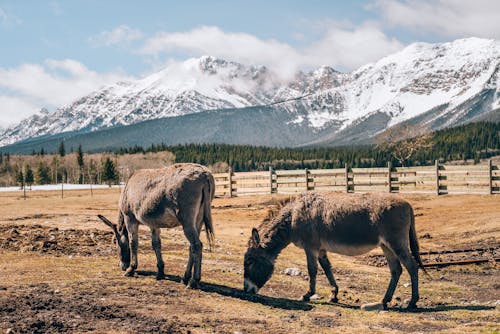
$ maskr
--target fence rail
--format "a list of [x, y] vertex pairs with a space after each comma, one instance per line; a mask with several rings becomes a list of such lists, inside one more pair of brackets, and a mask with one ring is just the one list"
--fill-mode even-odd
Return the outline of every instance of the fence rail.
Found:
[[389, 164], [383, 168], [351, 168], [347, 166], [337, 169], [271, 170], [262, 172], [231, 172], [214, 174], [216, 186], [216, 196], [225, 196], [230, 197], [251, 194], [290, 194], [309, 190], [328, 191], [361, 192], [425, 193], [446, 194], [468, 193], [473, 194], [500, 194], [500, 168], [489, 160], [488, 164], [480, 165], [447, 165], [436, 162], [434, 166], [404, 167], [393, 167]]

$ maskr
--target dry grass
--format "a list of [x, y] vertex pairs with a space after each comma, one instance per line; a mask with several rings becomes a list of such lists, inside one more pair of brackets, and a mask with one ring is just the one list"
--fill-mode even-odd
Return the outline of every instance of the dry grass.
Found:
[[[155, 281], [156, 266], [147, 229], [141, 229], [138, 276], [134, 278], [124, 278], [118, 267], [117, 258], [99, 250], [93, 256], [71, 255], [64, 247], [53, 252], [0, 249], [0, 329], [33, 332], [39, 331], [124, 332], [154, 331], [208, 333], [234, 332], [255, 333], [365, 332], [386, 333], [396, 332], [498, 333], [499, 310], [496, 304], [500, 300], [498, 270], [491, 264], [454, 267], [431, 271], [434, 281], [422, 276], [420, 310], [415, 313], [402, 312], [399, 307], [410, 295], [410, 288], [403, 285], [409, 281], [407, 273], [402, 276], [391, 311], [385, 312], [365, 312], [358, 310], [361, 303], [381, 300], [389, 279], [388, 269], [369, 266], [362, 257], [353, 258], [330, 254], [341, 291], [339, 304], [333, 305], [326, 302], [329, 291], [327, 280], [321, 272], [318, 278], [318, 294], [324, 298], [307, 304], [295, 300], [308, 289], [306, 276], [291, 277], [283, 274], [285, 267], [296, 267], [306, 272], [304, 252], [291, 245], [278, 258], [275, 274], [258, 296], [250, 297], [241, 292], [243, 255], [251, 228], [259, 224], [273, 200], [271, 196], [215, 199], [213, 211], [216, 235], [216, 246], [213, 252], [204, 252], [202, 280], [204, 284], [200, 291], [187, 290], [178, 281], [187, 260], [187, 243], [180, 229], [162, 230], [163, 250], [168, 280]], [[114, 218], [119, 194], [117, 189], [94, 191], [93, 198], [88, 191], [67, 191], [63, 200], [58, 192], [31, 192], [26, 202], [16, 193], [0, 194], [0, 226], [5, 232], [0, 238], [6, 239], [16, 224], [23, 237], [40, 230], [57, 234], [65, 230], [71, 233], [94, 233], [95, 229], [106, 231], [106, 227], [96, 219], [97, 212]], [[432, 238], [420, 240], [422, 250], [441, 249], [480, 244], [498, 244], [500, 235], [500, 199], [496, 196], [450, 196], [415, 195], [406, 197], [415, 208], [418, 235], [430, 234]], [[112, 248], [111, 244], [98, 244], [100, 248]]]

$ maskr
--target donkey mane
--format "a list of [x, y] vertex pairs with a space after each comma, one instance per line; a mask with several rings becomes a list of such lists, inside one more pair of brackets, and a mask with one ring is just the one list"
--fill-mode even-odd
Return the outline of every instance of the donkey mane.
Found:
[[[290, 196], [289, 198], [278, 200], [274, 207], [270, 208], [266, 216], [258, 228], [259, 233], [261, 237], [260, 246], [265, 249], [271, 254], [277, 254], [291, 242], [290, 226], [292, 217], [291, 206], [290, 204], [294, 198]], [[249, 241], [249, 246], [251, 246], [251, 241]]]
[[265, 222], [269, 222], [273, 220], [279, 213], [283, 207], [284, 207], [292, 201], [295, 197], [291, 196], [286, 198], [285, 198], [277, 200], [278, 199], [273, 199], [270, 203], [269, 208], [266, 215], [261, 223], [262, 226]]

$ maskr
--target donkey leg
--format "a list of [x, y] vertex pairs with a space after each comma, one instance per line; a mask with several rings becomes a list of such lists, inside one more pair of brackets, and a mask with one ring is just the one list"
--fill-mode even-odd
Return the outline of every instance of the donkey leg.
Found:
[[157, 276], [157, 280], [160, 280], [165, 278], [164, 269], [164, 263], [162, 259], [161, 248], [160, 228], [153, 228], [151, 229], [152, 235], [152, 248], [154, 249], [157, 261], [157, 265], [158, 271]]
[[409, 250], [407, 246], [402, 246], [397, 249], [393, 249], [395, 253], [410, 275], [412, 287], [412, 296], [409, 303], [407, 307], [408, 309], [412, 309], [416, 308], [416, 305], [419, 299], [418, 276], [418, 265], [414, 259], [411, 255]]
[[198, 288], [201, 277], [202, 246], [202, 244], [199, 238], [199, 235], [195, 228], [185, 228], [184, 231], [186, 237], [190, 243], [190, 255], [186, 269], [184, 277], [185, 282], [191, 275], [192, 271], [193, 277], [189, 280], [188, 287], [193, 288]]
[[397, 285], [402, 272], [402, 268], [399, 260], [397, 256], [389, 248], [382, 244], [381, 247], [387, 260], [390, 269], [391, 275], [391, 279], [384, 297], [382, 302], [385, 310], [387, 308], [387, 304], [391, 301]]
[[305, 294], [302, 296], [301, 300], [304, 301], [309, 301], [311, 296], [312, 296], [316, 293], [315, 291], [316, 287], [316, 283], [318, 256], [317, 252], [309, 249], [305, 250], [307, 261], [308, 270], [309, 276], [309, 291]]
[[193, 256], [191, 246], [189, 249], [189, 255], [187, 264], [186, 268], [182, 281], [184, 285], [188, 285], [189, 281], [190, 281], [192, 276], [193, 262]]
[[125, 219], [126, 227], [128, 231], [129, 237], [129, 244], [131, 256], [131, 262], [129, 268], [128, 267], [124, 275], [129, 277], [133, 275], [138, 266], [138, 259], [137, 255], [138, 247], [138, 222], [133, 219], [126, 217]]
[[333, 275], [330, 262], [327, 256], [327, 255], [326, 251], [322, 250], [320, 250], [318, 260], [329, 282], [333, 289], [332, 288], [332, 293], [329, 300], [330, 302], [334, 303], [338, 302], [338, 297], [337, 297], [339, 289]]

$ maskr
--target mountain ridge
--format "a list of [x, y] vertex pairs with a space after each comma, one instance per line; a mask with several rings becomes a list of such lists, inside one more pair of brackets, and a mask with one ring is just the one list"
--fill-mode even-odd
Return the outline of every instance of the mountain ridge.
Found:
[[[289, 126], [304, 128], [319, 135], [324, 129], [331, 128], [327, 135], [333, 138], [349, 131], [355, 137], [362, 136], [365, 141], [391, 126], [413, 119], [421, 119], [420, 126], [430, 130], [460, 124], [500, 107], [499, 89], [500, 83], [500, 41], [469, 38], [441, 44], [414, 43], [400, 51], [348, 73], [341, 73], [327, 66], [306, 72], [298, 72], [292, 79], [284, 80], [265, 66], [245, 65], [208, 56], [173, 64], [158, 72], [139, 80], [117, 83], [94, 92], [58, 109], [55, 113], [41, 112], [0, 133], [0, 145], [4, 146], [26, 139], [66, 132], [85, 133], [121, 125], [130, 125], [153, 119], [176, 117], [213, 110], [243, 110], [250, 107], [271, 108], [285, 114]], [[368, 124], [367, 119], [378, 119], [375, 125], [358, 130], [360, 123]], [[336, 144], [327, 138], [314, 138], [310, 142]], [[431, 111], [440, 109], [429, 117], [419, 117]], [[257, 129], [260, 124], [246, 124]]]

